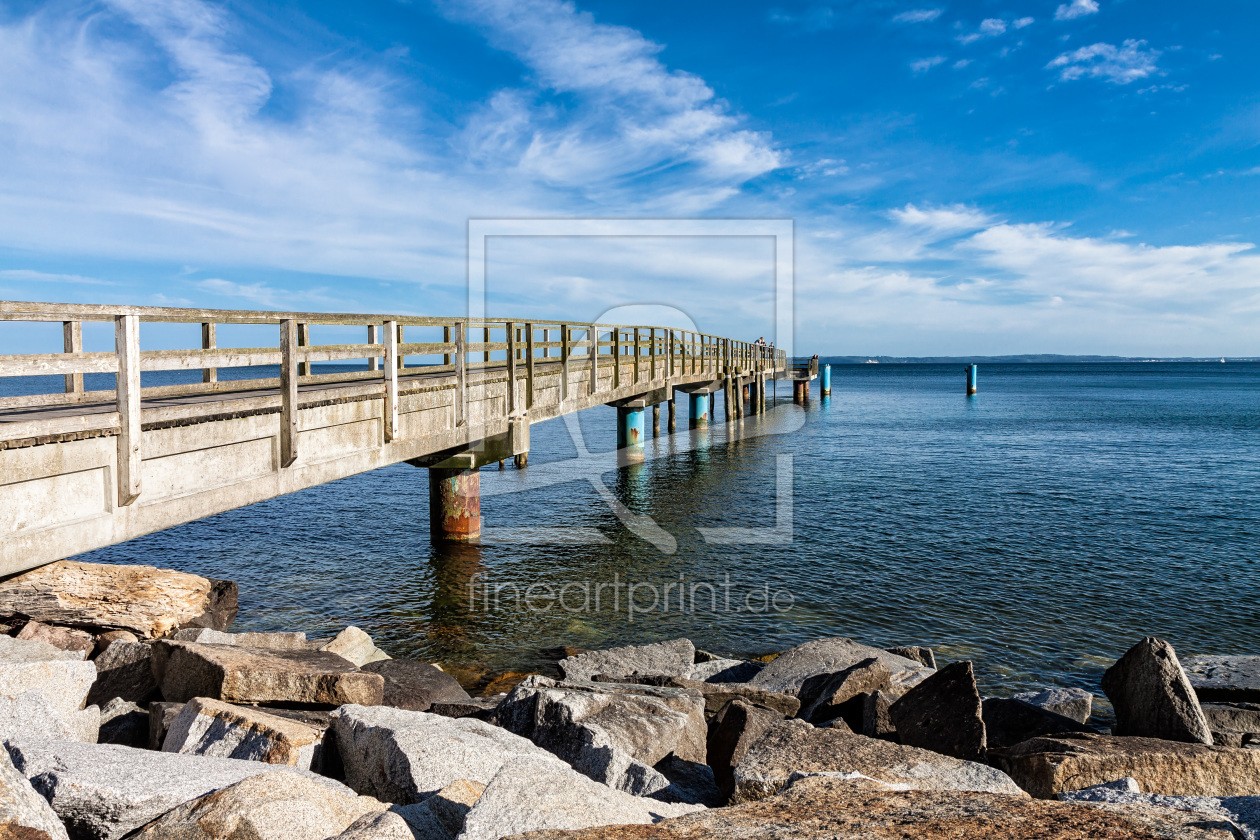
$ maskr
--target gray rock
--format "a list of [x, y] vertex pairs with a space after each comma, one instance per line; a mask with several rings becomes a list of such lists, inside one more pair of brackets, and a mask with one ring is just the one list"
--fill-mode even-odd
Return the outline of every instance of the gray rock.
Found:
[[1200, 701], [1218, 703], [1260, 703], [1260, 655], [1200, 655], [1188, 658], [1184, 664], [1185, 673]]
[[130, 631], [124, 630], [111, 630], [98, 634], [95, 639], [94, 657], [104, 652], [112, 644], [120, 641], [133, 643], [139, 641], [138, 637]]
[[[506, 710], [499, 723], [554, 754], [595, 780], [634, 795], [648, 795], [669, 786], [669, 781], [652, 766], [672, 753], [687, 761], [704, 761], [706, 748], [704, 698], [697, 692], [684, 689], [605, 683], [579, 685], [569, 682], [558, 684], [539, 681], [518, 686], [499, 707]], [[520, 706], [525, 712], [511, 712], [513, 706]]]
[[307, 649], [308, 644], [305, 632], [253, 632], [231, 633], [207, 627], [184, 628], [173, 634], [172, 639], [178, 641], [283, 650], [298, 650]]
[[[450, 702], [434, 702], [426, 711], [444, 716], [457, 718], [464, 717], [471, 717], [483, 720], [489, 720], [497, 709], [502, 700], [506, 698], [507, 694], [499, 694], [489, 698], [470, 698], [464, 701]], [[392, 705], [386, 702], [382, 705]]]
[[21, 736], [50, 740], [76, 739], [76, 732], [51, 704], [43, 694], [34, 689], [15, 696], [0, 696], [0, 740]]
[[666, 802], [700, 805], [707, 807], [719, 807], [725, 804], [727, 797], [718, 787], [713, 769], [704, 763], [683, 760], [671, 754], [656, 764], [654, 768], [668, 779], [669, 783], [668, 787], [653, 794], [653, 798]]
[[740, 683], [747, 682], [764, 668], [764, 663], [729, 659], [716, 659], [695, 664], [689, 677], [692, 680], [716, 683]]
[[1113, 705], [1117, 721], [1114, 731], [1117, 736], [1133, 736], [1194, 743], [1212, 744], [1211, 731], [1194, 691], [1181, 667], [1173, 648], [1164, 640], [1148, 637], [1135, 645], [1102, 676], [1102, 687]]
[[334, 653], [303, 650], [281, 650], [160, 640], [153, 644], [153, 670], [163, 696], [167, 701], [186, 702], [196, 697], [206, 697], [236, 703], [282, 703], [333, 706], [348, 704], [377, 705], [382, 700], [384, 681], [379, 675], [364, 672]]
[[1083, 689], [1077, 688], [1052, 688], [1038, 691], [1025, 692], [1012, 695], [1014, 699], [1072, 719], [1082, 724], [1087, 723], [1092, 713], [1093, 694]]
[[648, 824], [704, 809], [697, 806], [665, 803], [651, 799], [636, 797], [604, 786], [574, 771], [554, 757], [517, 757], [501, 766], [466, 817], [460, 840], [493, 840], [526, 832], [550, 829], [577, 829], [606, 825]]
[[463, 831], [467, 815], [487, 788], [485, 784], [464, 779], [460, 779], [445, 787], [421, 804], [401, 807], [414, 812], [403, 814], [414, 821], [422, 808], [435, 818], [451, 836], [457, 836]]
[[1001, 771], [982, 764], [961, 760], [930, 751], [830, 729], [820, 729], [798, 720], [790, 720], [774, 725], [750, 748], [734, 770], [735, 791], [732, 801], [737, 803], [756, 800], [778, 793], [795, 773], [857, 773], [884, 783], [908, 785], [908, 789], [925, 790], [976, 791], [1026, 796], [1012, 779]]
[[936, 669], [937, 665], [934, 653], [931, 648], [923, 646], [897, 646], [886, 649], [888, 652], [917, 662], [928, 668]]
[[896, 729], [891, 716], [890, 711], [893, 700], [883, 691], [876, 691], [864, 697], [863, 708], [863, 718], [860, 733], [864, 736], [896, 741]]
[[139, 748], [147, 747], [149, 735], [149, 715], [147, 710], [132, 702], [115, 697], [101, 709], [98, 743], [107, 744], [118, 744]]
[[38, 621], [28, 621], [21, 631], [14, 637], [20, 640], [37, 640], [46, 642], [59, 650], [77, 652], [82, 651], [85, 659], [95, 650], [95, 638], [86, 631], [46, 624]]
[[161, 750], [171, 723], [183, 708], [184, 703], [162, 702], [158, 701], [149, 704], [149, 729], [148, 748], [152, 750]]
[[454, 836], [434, 817], [422, 805], [407, 807], [413, 811], [409, 818], [403, 815], [404, 807], [365, 814], [331, 840], [454, 840]]
[[1212, 730], [1219, 731], [1260, 734], [1260, 704], [1243, 703], [1233, 704], [1201, 703], [1201, 709]]
[[901, 692], [926, 678], [933, 671], [916, 661], [842, 637], [834, 637], [811, 641], [783, 653], [777, 657], [749, 681], [750, 685], [779, 693], [796, 694], [804, 682], [812, 676], [838, 672], [871, 657], [878, 659], [890, 669], [892, 684]]
[[991, 748], [1003, 748], [1013, 746], [1031, 738], [1068, 732], [1089, 732], [1093, 730], [1073, 719], [1013, 698], [985, 698], [982, 703], [987, 746]]
[[706, 762], [712, 768], [716, 784], [724, 799], [729, 799], [735, 790], [734, 770], [752, 745], [771, 728], [785, 718], [780, 711], [758, 706], [738, 698], [728, 702], [714, 719], [708, 733]]
[[505, 762], [517, 756], [552, 756], [526, 739], [479, 720], [467, 718], [454, 719], [431, 714], [390, 708], [346, 705], [332, 715], [332, 730], [344, 767], [347, 784], [356, 791], [398, 804], [409, 804], [421, 801], [460, 778], [487, 783]]
[[1103, 803], [1117, 805], [1136, 805], [1174, 809], [1201, 814], [1212, 819], [1231, 822], [1239, 828], [1245, 840], [1260, 840], [1260, 796], [1218, 797], [1194, 796], [1171, 796], [1141, 793], [1135, 780], [1130, 777], [1117, 782], [1059, 794], [1055, 797], [1062, 801], [1078, 803]]
[[99, 739], [99, 732], [101, 721], [101, 709], [97, 706], [91, 705], [68, 716], [66, 720], [74, 735], [74, 740], [86, 743], [96, 743]]
[[15, 769], [6, 751], [0, 749], [0, 838], [7, 840], [69, 840], [66, 830], [56, 814], [43, 796], [37, 793], [25, 776]]
[[910, 690], [890, 707], [890, 715], [900, 742], [904, 745], [926, 749], [966, 761], [984, 761], [986, 753], [986, 733], [982, 715], [982, 706], [971, 661], [963, 661], [951, 664], [933, 674]]
[[385, 658], [367, 663], [362, 666], [362, 670], [381, 675], [384, 679], [383, 705], [415, 711], [429, 711], [433, 703], [463, 703], [472, 700], [467, 693], [454, 678], [430, 664], [418, 661]]
[[340, 833], [363, 814], [380, 812], [384, 805], [373, 798], [358, 796], [345, 789], [337, 790], [313, 777], [289, 773], [273, 773], [251, 777], [176, 807], [131, 836], [130, 840], [300, 840], [322, 840]]
[[634, 675], [656, 675], [689, 678], [693, 670], [695, 647], [689, 639], [677, 639], [671, 641], [639, 646], [628, 646], [592, 652], [566, 658], [558, 663], [562, 674], [566, 680], [590, 680], [599, 675], [622, 677]]
[[60, 661], [84, 661], [87, 657], [87, 652], [83, 650], [63, 650], [42, 639], [20, 639], [0, 634], [0, 664], [9, 664]]
[[94, 660], [97, 671], [97, 677], [88, 694], [88, 702], [102, 706], [116, 697], [139, 704], [145, 704], [153, 698], [157, 690], [157, 683], [153, 675], [151, 646], [145, 643], [116, 641], [107, 648]]
[[162, 748], [163, 752], [257, 761], [306, 769], [321, 768], [323, 729], [267, 713], [255, 708], [237, 706], [205, 698], [196, 698], [185, 705], [170, 724]]
[[[48, 801], [73, 836], [82, 840], [115, 840], [144, 825], [178, 805], [260, 773], [279, 772], [298, 773], [294, 769], [256, 762], [161, 753], [115, 745], [88, 744], [71, 741], [37, 741], [29, 739], [10, 739], [4, 744], [14, 765]], [[311, 775], [325, 785], [345, 790], [339, 783]]]
[[818, 725], [842, 717], [851, 729], [861, 730], [865, 704], [865, 695], [890, 689], [892, 672], [885, 664], [874, 658], [869, 658], [836, 673], [819, 675], [808, 678], [797, 692], [801, 707], [797, 715], [801, 719]]
[[[68, 721], [84, 707], [89, 690], [96, 678], [96, 667], [92, 662], [70, 659], [36, 660], [26, 661], [0, 661], [0, 696], [16, 696], [32, 690], [40, 692], [50, 703], [61, 717]], [[36, 645], [48, 647], [41, 642], [19, 642], [23, 645]], [[10, 638], [1, 635], [0, 640]]]
[[369, 635], [357, 627], [348, 626], [331, 641], [319, 647], [318, 650], [333, 653], [340, 656], [358, 667], [362, 667], [368, 663], [386, 660], [390, 658], [385, 652], [377, 648]]

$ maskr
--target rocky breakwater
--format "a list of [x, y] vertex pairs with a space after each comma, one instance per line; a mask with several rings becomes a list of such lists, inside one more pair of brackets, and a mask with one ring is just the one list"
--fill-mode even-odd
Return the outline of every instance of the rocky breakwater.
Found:
[[1260, 714], [1249, 695], [1226, 694], [1219, 668], [1211, 673], [1214, 704], [1204, 704], [1167, 643], [1144, 639], [1109, 670], [1103, 683], [1118, 715], [1114, 733], [1090, 726], [1091, 695], [1076, 688], [1052, 688], [1035, 694], [981, 698], [970, 662], [937, 663], [932, 650], [918, 646], [882, 650], [847, 638], [816, 639], [763, 661], [728, 659], [698, 650], [686, 639], [565, 655], [550, 676], [529, 675], [508, 693], [474, 697], [434, 663], [392, 659], [363, 631], [350, 627], [331, 639], [308, 639], [303, 632], [231, 633], [236, 587], [158, 568], [53, 564], [0, 584], [0, 817], [0, 837], [112, 840], [492, 840], [532, 832], [534, 837], [1017, 838], [1254, 838], [1260, 803], [1260, 751], [1239, 746], [1260, 730]]

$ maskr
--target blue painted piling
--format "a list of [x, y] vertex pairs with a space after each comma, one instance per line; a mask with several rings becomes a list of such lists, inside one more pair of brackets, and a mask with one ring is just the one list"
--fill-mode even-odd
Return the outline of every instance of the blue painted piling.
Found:
[[820, 396], [831, 396], [831, 372], [830, 365], [824, 365], [821, 370], [821, 391]]
[[977, 382], [978, 366], [975, 364], [971, 364], [965, 367], [967, 379], [966, 391], [967, 395], [973, 395], [977, 393]]
[[702, 393], [692, 393], [689, 399], [689, 429], [709, 426], [709, 395]]
[[644, 408], [619, 407], [617, 419], [617, 446], [621, 459], [631, 461], [641, 461], [644, 457]]

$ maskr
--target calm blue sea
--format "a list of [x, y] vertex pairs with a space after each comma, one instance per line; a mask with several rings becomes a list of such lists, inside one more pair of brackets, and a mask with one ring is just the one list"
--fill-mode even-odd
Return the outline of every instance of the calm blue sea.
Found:
[[[428, 539], [426, 473], [403, 464], [228, 513], [87, 555], [87, 560], [155, 564], [240, 582], [239, 629], [304, 629], [311, 635], [332, 633], [351, 623], [366, 630], [390, 653], [496, 670], [537, 668], [557, 645], [595, 647], [688, 635], [702, 648], [736, 657], [764, 653], [824, 635], [846, 635], [878, 645], [927, 644], [946, 660], [973, 659], [985, 691], [992, 693], [1058, 683], [1096, 689], [1102, 669], [1144, 634], [1162, 636], [1184, 654], [1260, 652], [1260, 364], [1158, 364], [982, 365], [978, 396], [965, 397], [961, 365], [858, 365], [833, 367], [833, 395], [800, 413], [789, 402], [765, 421], [750, 421], [735, 441], [724, 427], [650, 441], [645, 465], [618, 470], [608, 456], [615, 438], [612, 408], [583, 413], [576, 433], [561, 420], [534, 426], [530, 468], [483, 469], [483, 522], [496, 543], [459, 549], [435, 549]], [[638, 613], [609, 602], [618, 583], [636, 585]], [[705, 536], [701, 528], [756, 528], [755, 532]], [[537, 541], [593, 537], [603, 543], [541, 544]], [[556, 533], [553, 526], [582, 526], [585, 533]], [[585, 599], [602, 583], [599, 609]]]

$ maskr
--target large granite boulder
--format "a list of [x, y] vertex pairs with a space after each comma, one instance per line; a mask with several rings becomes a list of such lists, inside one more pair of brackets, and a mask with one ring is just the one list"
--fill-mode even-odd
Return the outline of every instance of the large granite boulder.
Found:
[[777, 693], [796, 694], [808, 678], [823, 674], [838, 673], [868, 658], [876, 658], [890, 669], [892, 684], [898, 694], [926, 678], [933, 671], [916, 661], [842, 637], [834, 637], [811, 641], [791, 649], [779, 655], [748, 682], [753, 686]]
[[694, 667], [695, 651], [693, 643], [687, 639], [678, 639], [670, 641], [638, 646], [627, 646], [585, 653], [565, 658], [558, 663], [561, 673], [566, 680], [591, 680], [598, 675], [621, 677], [640, 675], [652, 675], [690, 678]]
[[479, 720], [468, 718], [454, 718], [381, 706], [370, 707], [347, 705], [332, 714], [332, 730], [343, 765], [347, 784], [359, 793], [374, 796], [384, 801], [401, 804], [420, 802], [460, 778], [487, 784], [505, 762], [522, 755], [552, 759], [551, 754], [526, 739]]
[[403, 806], [403, 813], [415, 822], [414, 818], [421, 807], [432, 815], [451, 836], [456, 837], [463, 831], [468, 813], [480, 798], [486, 788], [485, 784], [465, 779], [460, 779], [445, 787], [419, 805]]
[[886, 783], [907, 785], [910, 789], [994, 792], [1021, 796], [1020, 788], [1004, 772], [985, 765], [957, 759], [937, 753], [828, 728], [816, 728], [800, 720], [788, 720], [773, 726], [751, 747], [734, 770], [735, 791], [731, 801], [736, 803], [756, 800], [778, 793], [796, 773], [856, 773]]
[[69, 840], [65, 827], [44, 797], [34, 789], [25, 776], [16, 770], [9, 758], [7, 751], [0, 749], [0, 838], [7, 840]]
[[176, 641], [185, 641], [206, 644], [214, 644], [284, 650], [300, 650], [309, 649], [310, 645], [304, 632], [247, 632], [231, 633], [207, 627], [184, 628], [174, 633], [170, 638]]
[[860, 728], [854, 728], [854, 731], [865, 736], [893, 741], [897, 740], [896, 729], [891, 716], [891, 706], [894, 701], [885, 691], [876, 691], [864, 697], [862, 724]]
[[706, 728], [703, 696], [688, 689], [612, 683], [580, 684], [535, 678], [518, 686], [496, 711], [496, 722], [556, 755], [589, 777], [621, 791], [644, 796], [668, 788], [669, 780], [652, 767], [671, 753], [687, 761], [704, 762], [706, 751]]
[[346, 704], [375, 705], [382, 701], [384, 680], [381, 676], [362, 671], [336, 654], [305, 650], [278, 650], [160, 640], [153, 645], [153, 671], [165, 701], [186, 702], [196, 697], [204, 697], [239, 703], [277, 703], [337, 706]]
[[1136, 781], [1130, 778], [1113, 783], [1061, 794], [1057, 797], [1060, 801], [1109, 805], [1123, 805], [1168, 808], [1204, 815], [1208, 820], [1232, 823], [1250, 840], [1260, 836], [1260, 796], [1221, 797], [1177, 796], [1143, 793]]
[[1136, 737], [1120, 737], [1081, 733], [1033, 738], [1006, 750], [994, 752], [989, 758], [1034, 797], [1044, 798], [1129, 777], [1136, 779], [1143, 791], [1167, 795], [1206, 796], [1246, 796], [1260, 794], [1260, 751]]
[[161, 750], [167, 752], [257, 761], [317, 770], [322, 766], [322, 746], [324, 729], [264, 712], [255, 708], [237, 706], [206, 698], [196, 698], [186, 704], [170, 724]]
[[784, 715], [779, 711], [752, 704], [741, 698], [736, 698], [729, 701], [714, 718], [708, 732], [706, 762], [712, 769], [717, 787], [725, 799], [729, 799], [734, 794], [735, 786], [734, 770], [750, 747], [755, 743], [771, 728], [784, 719]]
[[115, 698], [119, 698], [139, 704], [148, 703], [157, 693], [157, 683], [153, 675], [151, 647], [148, 643], [117, 641], [100, 653], [94, 661], [97, 672], [97, 677], [88, 694], [88, 703], [103, 705]]
[[1093, 694], [1081, 688], [1052, 688], [1035, 691], [1024, 692], [1013, 695], [1014, 699], [1072, 719], [1082, 724], [1087, 723], [1092, 713]]
[[1201, 703], [1201, 709], [1213, 732], [1227, 732], [1260, 734], [1260, 704], [1246, 703], [1225, 704], [1221, 703]]
[[982, 714], [982, 706], [971, 661], [954, 662], [934, 673], [912, 688], [890, 707], [890, 715], [901, 744], [926, 749], [966, 761], [983, 761], [986, 753], [986, 734]]
[[[260, 773], [278, 772], [297, 773], [302, 771], [258, 762], [171, 754], [116, 745], [85, 744], [73, 741], [40, 741], [16, 738], [7, 740], [4, 745], [13, 764], [48, 801], [76, 840], [117, 840], [181, 804]], [[343, 791], [347, 788], [334, 781], [307, 774], [321, 783]]]
[[336, 789], [313, 778], [292, 773], [273, 773], [251, 777], [175, 807], [131, 836], [129, 840], [285, 840], [323, 840], [340, 833], [362, 815], [384, 810], [385, 806], [375, 799]]
[[421, 805], [369, 813], [362, 816], [331, 840], [454, 840], [455, 835], [451, 833]]
[[1164, 640], [1148, 637], [1136, 644], [1103, 675], [1102, 687], [1114, 706], [1116, 718], [1114, 734], [1205, 744], [1212, 744], [1211, 731], [1191, 684], [1183, 671], [1173, 648]]
[[51, 740], [79, 739], [79, 730], [64, 718], [42, 693], [36, 690], [31, 690], [12, 696], [0, 695], [0, 741], [19, 736]]
[[183, 627], [204, 626], [222, 630], [231, 624], [237, 612], [237, 585], [232, 582], [208, 579], [196, 575], [146, 566], [101, 564], [61, 560], [15, 576], [0, 583], [0, 617], [19, 616], [44, 622], [100, 630], [129, 630], [145, 638], [159, 638]]
[[98, 743], [109, 744], [118, 744], [140, 748], [147, 747], [149, 735], [149, 718], [148, 711], [137, 704], [118, 698], [113, 698], [101, 710]]
[[1260, 655], [1201, 655], [1188, 658], [1184, 664], [1184, 671], [1199, 700], [1203, 702], [1230, 703], [1260, 703]]
[[85, 659], [95, 650], [96, 642], [92, 634], [77, 629], [45, 624], [34, 620], [27, 622], [15, 638], [22, 640], [37, 640], [45, 642], [60, 650], [73, 651], [82, 651]]
[[384, 680], [383, 705], [415, 711], [429, 711], [433, 703], [449, 703], [470, 702], [471, 698], [454, 678], [430, 664], [418, 661], [385, 658], [369, 662], [361, 666], [363, 670], [381, 675]]
[[764, 668], [764, 663], [750, 661], [726, 659], [714, 659], [696, 663], [693, 667], [689, 679], [697, 681], [719, 683], [742, 683], [752, 678]]
[[497, 840], [507, 836], [550, 829], [574, 829], [607, 825], [647, 824], [700, 810], [698, 806], [666, 803], [630, 795], [604, 786], [576, 772], [555, 758], [520, 757], [504, 764], [494, 776], [465, 817], [460, 840]]
[[891, 686], [892, 671], [883, 663], [876, 658], [868, 658], [837, 673], [817, 675], [806, 680], [797, 692], [801, 707], [797, 715], [801, 719], [819, 725], [841, 717], [852, 729], [857, 730], [861, 729], [866, 696], [876, 691], [887, 691]]
[[918, 662], [926, 667], [933, 669], [937, 669], [937, 664], [934, 652], [931, 648], [924, 646], [896, 646], [885, 649], [890, 653]]
[[1032, 738], [1068, 732], [1094, 732], [1090, 728], [1073, 719], [1013, 698], [985, 698], [983, 702], [983, 717], [987, 746], [992, 749], [1010, 747]]
[[697, 692], [704, 698], [706, 716], [711, 718], [732, 699], [739, 698], [751, 703], [775, 709], [789, 717], [797, 715], [802, 701], [795, 696], [767, 691], [742, 682], [723, 683], [673, 677], [655, 676], [628, 677], [624, 682], [609, 678], [597, 678], [595, 683], [611, 683], [615, 686], [629, 684], [688, 689]]
[[367, 633], [354, 626], [348, 626], [332, 640], [317, 649], [321, 651], [333, 653], [342, 657], [358, 667], [362, 667], [368, 663], [388, 660], [390, 656], [378, 648]]
[[83, 659], [83, 651], [62, 651], [40, 640], [18, 640], [0, 634], [0, 696], [16, 697], [30, 691], [39, 691], [65, 721], [71, 721], [77, 713], [83, 710], [88, 693], [97, 676], [96, 665]]
[[530, 835], [530, 840], [695, 840], [702, 837], [729, 840], [968, 840], [975, 838], [1000, 838], [1004, 840], [1234, 840], [1236, 835], [1226, 823], [1171, 809], [1145, 806], [1110, 806], [1106, 809], [1079, 804], [1033, 800], [1023, 797], [971, 792], [893, 791], [860, 779], [813, 777], [800, 779], [778, 796], [734, 807], [702, 812], [646, 826], [612, 826], [575, 831], [543, 831]]

